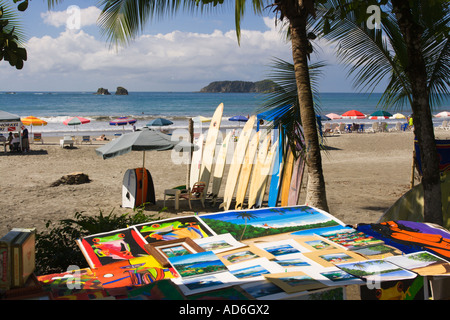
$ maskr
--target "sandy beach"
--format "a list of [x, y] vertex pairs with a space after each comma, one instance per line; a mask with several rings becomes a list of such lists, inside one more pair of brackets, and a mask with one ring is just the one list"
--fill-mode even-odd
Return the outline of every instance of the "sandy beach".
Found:
[[[111, 159], [104, 160], [94, 152], [103, 142], [95, 141], [91, 144], [77, 144], [72, 148], [60, 148], [59, 137], [46, 137], [43, 144], [31, 144], [31, 152], [20, 154], [0, 153], [0, 159], [2, 171], [0, 225], [0, 235], [5, 235], [12, 227], [36, 227], [38, 232], [45, 231], [45, 223], [49, 220], [55, 222], [67, 218], [73, 218], [76, 212], [82, 212], [86, 215], [98, 215], [100, 211], [108, 215], [113, 209], [116, 214], [132, 212], [130, 208], [122, 208], [122, 180], [126, 169], [141, 167], [142, 163], [142, 152], [133, 152]], [[354, 133], [331, 136], [326, 138], [327, 151], [323, 151], [323, 166], [330, 214], [348, 224], [367, 223], [376, 222], [395, 201], [408, 190], [410, 185], [413, 142], [413, 132], [389, 132], [385, 133]], [[180, 210], [174, 211], [174, 200], [166, 201], [168, 210], [162, 213], [157, 213], [163, 208], [164, 190], [179, 185], [185, 184], [187, 168], [185, 164], [174, 164], [171, 159], [171, 151], [146, 152], [146, 166], [152, 174], [156, 193], [156, 205], [148, 205], [144, 212], [162, 218], [177, 215], [189, 215], [194, 213], [215, 212], [221, 210], [207, 202], [204, 210], [199, 201], [193, 201], [193, 212], [189, 208], [187, 201], [180, 200]], [[52, 188], [51, 184], [63, 176], [75, 172], [82, 172], [89, 176], [91, 182], [78, 185], [60, 185]], [[444, 131], [436, 131], [436, 137], [447, 138]], [[219, 197], [223, 194], [223, 184]]]

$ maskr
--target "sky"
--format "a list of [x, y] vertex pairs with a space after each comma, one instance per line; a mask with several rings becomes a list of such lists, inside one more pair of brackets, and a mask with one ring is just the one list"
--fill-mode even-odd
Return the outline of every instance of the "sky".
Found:
[[[214, 81], [236, 80], [245, 81], [257, 81], [269, 78], [274, 57], [292, 62], [291, 46], [283, 38], [271, 12], [267, 11], [261, 16], [254, 14], [251, 10], [247, 11], [241, 23], [242, 37], [239, 46], [235, 31], [233, 9], [225, 8], [220, 13], [196, 14], [182, 14], [149, 22], [144, 31], [126, 47], [112, 47], [96, 23], [100, 10], [96, 5], [97, 1], [65, 1], [48, 11], [47, 0], [33, 0], [24, 13], [20, 13], [22, 29], [25, 33], [28, 58], [22, 70], [17, 70], [4, 61], [0, 61], [0, 91], [96, 91], [101, 87], [113, 92], [119, 85], [130, 91], [169, 91], [186, 92], [197, 91]], [[335, 61], [333, 46], [320, 42], [312, 60], [327, 62], [319, 86], [319, 92], [355, 92], [344, 68]]]

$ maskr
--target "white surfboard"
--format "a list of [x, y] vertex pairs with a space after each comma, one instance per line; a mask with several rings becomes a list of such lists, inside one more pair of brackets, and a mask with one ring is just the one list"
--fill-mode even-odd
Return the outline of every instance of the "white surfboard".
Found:
[[198, 182], [199, 181], [205, 182], [206, 186], [203, 194], [205, 198], [208, 191], [214, 158], [215, 149], [216, 149], [217, 138], [220, 132], [220, 127], [224, 106], [222, 102], [217, 108], [211, 120], [203, 151], [202, 155], [201, 168]]
[[201, 133], [198, 139], [195, 143], [195, 144], [197, 148], [193, 152], [190, 171], [190, 179], [189, 188], [192, 189], [193, 185], [197, 182], [198, 182], [200, 172], [202, 156], [203, 146], [204, 137]]
[[229, 209], [234, 193], [241, 168], [247, 147], [249, 140], [254, 124], [256, 120], [256, 115], [252, 115], [246, 123], [243, 128], [236, 145], [234, 152], [227, 179], [226, 184], [224, 196], [224, 202], [219, 206], [224, 208], [225, 212]]
[[225, 168], [226, 164], [226, 160], [228, 151], [228, 148], [232, 134], [231, 130], [227, 134], [223, 142], [217, 155], [215, 164], [214, 168], [212, 186], [212, 193], [213, 205], [215, 205], [220, 189]]
[[127, 208], [133, 208], [135, 207], [137, 183], [136, 182], [137, 178], [134, 170], [132, 169], [128, 169], [124, 174], [122, 190], [122, 207]]
[[272, 146], [268, 152], [263, 166], [261, 172], [262, 180], [261, 185], [259, 189], [260, 190], [256, 197], [256, 201], [255, 206], [258, 208], [260, 208], [262, 204], [265, 194], [266, 189], [268, 182], [269, 176], [271, 173], [273, 168], [275, 157], [277, 151], [279, 140], [272, 145]]
[[264, 139], [264, 141], [260, 144], [254, 169], [252, 174], [249, 193], [248, 204], [248, 208], [250, 209], [256, 205], [257, 198], [260, 191], [260, 188], [262, 184], [262, 170], [265, 162], [271, 139], [268, 134]]
[[256, 132], [252, 138], [248, 146], [244, 161], [240, 174], [238, 187], [236, 193], [236, 204], [235, 209], [238, 210], [243, 209], [243, 205], [244, 201], [247, 191], [254, 162], [255, 162], [255, 156], [257, 151], [258, 143], [259, 145], [260, 132]]

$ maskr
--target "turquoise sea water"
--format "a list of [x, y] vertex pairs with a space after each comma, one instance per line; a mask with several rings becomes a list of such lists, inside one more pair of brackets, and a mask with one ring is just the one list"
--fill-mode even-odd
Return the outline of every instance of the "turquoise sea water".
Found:
[[[105, 95], [95, 95], [91, 92], [18, 92], [12, 93], [0, 92], [0, 110], [6, 111], [24, 117], [33, 115], [49, 122], [47, 126], [32, 128], [36, 132], [44, 132], [48, 134], [59, 134], [63, 132], [71, 132], [75, 128], [66, 126], [61, 123], [70, 116], [81, 116], [92, 120], [89, 124], [78, 126], [77, 130], [85, 132], [93, 131], [98, 132], [122, 131], [122, 127], [118, 128], [109, 125], [109, 121], [121, 116], [133, 117], [138, 120], [136, 124], [137, 128], [144, 126], [152, 119], [158, 117], [164, 117], [174, 122], [173, 128], [182, 128], [187, 127], [189, 118], [199, 116], [211, 117], [219, 104], [224, 102], [224, 114], [222, 122], [223, 126], [240, 125], [235, 122], [228, 121], [229, 117], [236, 115], [243, 115], [247, 116], [258, 112], [262, 102], [267, 97], [263, 94], [245, 93], [210, 93], [188, 92], [129, 92], [128, 96]], [[320, 110], [321, 114], [334, 113], [341, 114], [348, 110], [355, 109], [369, 115], [380, 108], [376, 106], [381, 94], [376, 93], [371, 95], [354, 93], [321, 93], [320, 98]], [[450, 98], [445, 103], [434, 111], [434, 113], [446, 110], [450, 111]], [[407, 115], [411, 113], [409, 107], [400, 112]], [[439, 125], [441, 120], [437, 118], [434, 125]], [[126, 130], [131, 130], [131, 126], [125, 126]], [[391, 110], [391, 113], [395, 113], [399, 110]]]

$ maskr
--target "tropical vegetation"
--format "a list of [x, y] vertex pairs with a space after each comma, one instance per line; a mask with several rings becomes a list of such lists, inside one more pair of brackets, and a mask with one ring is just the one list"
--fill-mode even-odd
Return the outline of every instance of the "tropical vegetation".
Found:
[[[18, 13], [5, 1], [0, 1], [0, 61], [4, 60], [17, 69], [22, 69], [27, 58], [27, 52], [23, 45], [25, 38], [24, 34], [20, 27], [20, 21]], [[25, 11], [28, 5], [28, 1], [19, 2], [18, 9], [20, 11]]]

